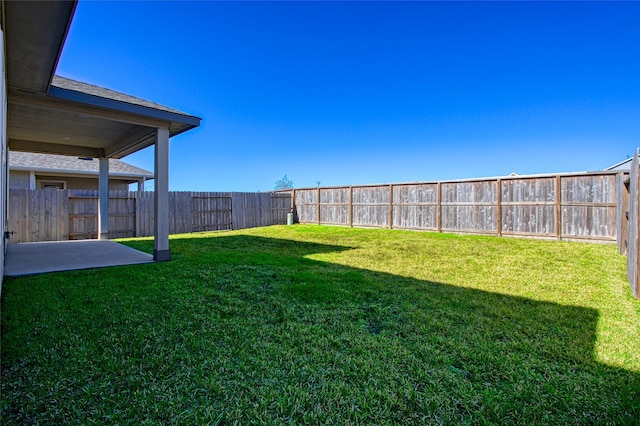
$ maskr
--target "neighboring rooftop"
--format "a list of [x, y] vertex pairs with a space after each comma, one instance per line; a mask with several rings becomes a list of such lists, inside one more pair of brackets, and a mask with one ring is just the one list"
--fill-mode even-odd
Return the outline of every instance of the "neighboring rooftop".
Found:
[[[99, 171], [99, 161], [91, 158], [83, 158], [60, 155], [11, 151], [9, 154], [9, 170], [18, 170], [57, 173], [70, 173], [79, 174], [98, 175]], [[153, 179], [154, 174], [151, 172], [117, 159], [109, 159], [109, 175], [114, 176]]]
[[606, 171], [621, 170], [629, 170], [630, 168], [630, 164], [632, 160], [632, 158], [628, 158], [624, 160], [607, 168], [603, 169]]

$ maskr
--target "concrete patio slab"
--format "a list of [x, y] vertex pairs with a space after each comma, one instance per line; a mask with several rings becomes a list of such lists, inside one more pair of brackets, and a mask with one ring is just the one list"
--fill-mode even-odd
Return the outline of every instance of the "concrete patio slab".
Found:
[[14, 243], [8, 244], [5, 259], [5, 276], [15, 276], [74, 270], [149, 263], [154, 263], [152, 255], [144, 253], [123, 245], [108, 240], [79, 240], [75, 241], [42, 242], [34, 243]]

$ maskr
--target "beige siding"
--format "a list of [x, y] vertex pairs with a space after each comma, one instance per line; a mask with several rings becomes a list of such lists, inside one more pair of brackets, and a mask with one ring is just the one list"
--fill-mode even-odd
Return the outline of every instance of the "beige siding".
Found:
[[[36, 189], [42, 189], [41, 183], [44, 181], [63, 181], [67, 183], [65, 189], [80, 190], [98, 190], [98, 178], [69, 177], [50, 175], [42, 175], [36, 174]], [[109, 191], [128, 191], [128, 185], [125, 181], [110, 179], [109, 182]], [[28, 179], [26, 187], [19, 187], [28, 189]], [[28, 171], [27, 176], [28, 178]]]
[[9, 189], [29, 189], [30, 176], [30, 172], [26, 171], [16, 171], [14, 170], [9, 172]]

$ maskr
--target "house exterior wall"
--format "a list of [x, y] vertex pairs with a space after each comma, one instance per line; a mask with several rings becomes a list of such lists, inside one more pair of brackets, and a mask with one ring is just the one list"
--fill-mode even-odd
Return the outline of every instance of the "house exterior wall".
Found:
[[5, 42], [3, 28], [0, 28], [0, 242], [0, 295], [2, 288], [2, 281], [4, 274], [4, 263], [6, 243], [4, 236], [7, 226], [7, 208], [8, 190], [7, 186], [8, 176], [8, 156], [6, 122], [7, 90], [6, 86], [5, 65], [5, 59], [4, 55], [5, 49]]
[[9, 189], [30, 189], [29, 185], [30, 181], [30, 172], [26, 171], [10, 171], [9, 176]]
[[[55, 182], [65, 182], [65, 189], [73, 189], [94, 190], [98, 190], [98, 178], [92, 178], [72, 177], [55, 175], [36, 175], [36, 189], [43, 189], [42, 185], [44, 181]], [[30, 172], [26, 171], [11, 170], [9, 174], [9, 189], [30, 189]], [[114, 179], [109, 179], [109, 190], [118, 191], [129, 191], [129, 184], [125, 181]]]

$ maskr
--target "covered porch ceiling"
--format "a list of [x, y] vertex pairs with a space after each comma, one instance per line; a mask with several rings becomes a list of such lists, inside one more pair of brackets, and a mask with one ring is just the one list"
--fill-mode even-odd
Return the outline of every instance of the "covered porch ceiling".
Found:
[[31, 93], [11, 87], [8, 94], [7, 129], [9, 150], [91, 157], [120, 158], [154, 144], [156, 128], [168, 129], [171, 137], [198, 126], [200, 119], [157, 104], [106, 89], [64, 78], [55, 76], [47, 94]]

